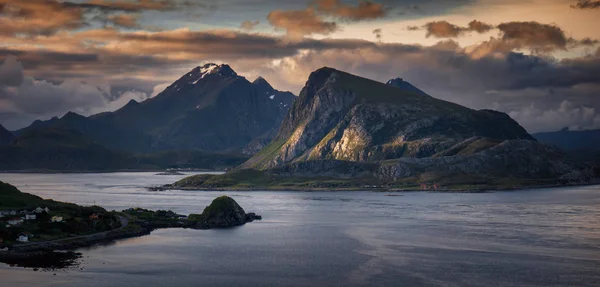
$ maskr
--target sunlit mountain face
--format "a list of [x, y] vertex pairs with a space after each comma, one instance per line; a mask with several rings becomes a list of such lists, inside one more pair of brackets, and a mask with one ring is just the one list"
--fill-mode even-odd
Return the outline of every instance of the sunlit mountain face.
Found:
[[443, 1], [439, 0], [375, 0], [371, 1], [343, 0], [278, 1], [272, 0], [208, 0], [200, 1], [166, 0], [32, 0], [24, 1], [0, 0], [0, 124], [12, 131], [28, 126], [34, 121], [61, 117], [69, 111], [86, 116], [119, 109], [132, 100], [142, 102], [157, 95], [188, 71], [208, 63], [227, 64], [239, 75], [250, 80], [262, 77], [276, 89], [298, 94], [311, 71], [326, 66], [383, 82], [400, 77], [431, 96], [477, 109], [494, 109], [507, 113], [530, 132], [554, 131], [567, 127], [571, 130], [600, 128], [600, 42], [600, 0], [534, 0], [530, 1], [480, 0]]

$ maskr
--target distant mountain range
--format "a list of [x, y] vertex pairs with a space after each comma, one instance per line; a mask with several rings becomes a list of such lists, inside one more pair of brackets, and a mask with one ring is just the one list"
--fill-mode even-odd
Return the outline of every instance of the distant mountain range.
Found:
[[[516, 122], [504, 113], [488, 110], [474, 110], [432, 97], [412, 85], [397, 79], [384, 84], [330, 68], [322, 68], [312, 73], [271, 143], [234, 171], [222, 176], [202, 177], [180, 183], [180, 187], [192, 186], [201, 187], [236, 184], [240, 187], [255, 186], [259, 188], [272, 185], [282, 188], [281, 183], [331, 187], [331, 180], [344, 187], [368, 185], [400, 186], [422, 182], [456, 185], [477, 183], [490, 185], [547, 184], [559, 181], [587, 180], [590, 170], [556, 149], [539, 143]], [[264, 178], [265, 182], [256, 182], [256, 178]], [[250, 178], [244, 178], [243, 174], [251, 174]]]
[[[101, 169], [126, 168], [146, 168], [138, 160], [158, 157], [165, 166], [157, 167], [181, 167], [180, 163], [185, 162], [186, 168], [200, 161], [203, 166], [193, 166], [199, 168], [213, 168], [222, 164], [229, 166], [237, 164], [246, 157], [253, 154], [270, 142], [296, 97], [291, 93], [276, 90], [262, 77], [252, 83], [240, 76], [227, 65], [206, 64], [187, 73], [155, 97], [140, 103], [133, 100], [117, 111], [103, 113], [86, 117], [70, 112], [60, 118], [55, 118], [45, 121], [36, 121], [29, 126], [13, 133], [0, 129], [0, 146], [6, 146], [0, 153], [6, 155], [10, 149], [10, 157], [0, 157], [0, 169], [77, 169], [85, 167], [85, 161], [76, 166], [66, 163], [69, 152], [65, 152], [65, 156], [56, 158], [57, 164], [44, 164], [35, 160], [15, 163], [29, 153], [42, 158], [45, 153], [49, 157], [57, 153], [56, 147], [64, 148], [67, 143], [72, 142], [69, 148], [78, 147], [77, 154], [96, 155], [112, 152], [128, 155], [136, 160], [107, 165]], [[164, 161], [164, 155], [177, 153], [177, 162]], [[97, 169], [104, 166], [89, 162], [89, 169]], [[49, 137], [63, 139], [47, 143]], [[21, 143], [24, 139], [29, 143], [25, 147]], [[105, 148], [101, 153], [97, 147]], [[201, 156], [210, 160], [200, 160]]]
[[539, 141], [547, 144], [552, 145], [567, 151], [586, 150], [600, 152], [600, 130], [577, 130], [573, 131], [567, 128], [554, 132], [545, 132], [532, 134]]
[[600, 130], [579, 130], [573, 131], [566, 128], [559, 131], [538, 133], [532, 134], [536, 139], [541, 142], [558, 148], [565, 151], [574, 158], [600, 168]]

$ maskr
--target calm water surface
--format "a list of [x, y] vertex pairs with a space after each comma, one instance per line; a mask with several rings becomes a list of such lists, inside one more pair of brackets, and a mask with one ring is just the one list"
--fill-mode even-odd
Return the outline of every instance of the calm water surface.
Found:
[[97, 204], [111, 210], [120, 210], [134, 206], [153, 209], [170, 209], [180, 213], [199, 213], [215, 197], [224, 194], [234, 197], [244, 209], [263, 215], [263, 220], [232, 229], [222, 230], [188, 230], [180, 229], [158, 230], [148, 236], [118, 241], [108, 245], [79, 250], [84, 254], [81, 269], [42, 272], [0, 265], [0, 286], [342, 286], [600, 286], [600, 186], [594, 186], [479, 194], [336, 192], [223, 192], [177, 191], [155, 192], [146, 191], [143, 187], [174, 182], [183, 176], [158, 176], [151, 173], [114, 173], [110, 174], [0, 174], [0, 180], [16, 185], [23, 191], [58, 200], [87, 205]]

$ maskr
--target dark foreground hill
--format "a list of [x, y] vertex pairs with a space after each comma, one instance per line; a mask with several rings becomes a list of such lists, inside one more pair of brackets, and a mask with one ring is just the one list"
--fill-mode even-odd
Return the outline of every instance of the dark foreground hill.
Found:
[[[368, 185], [383, 186], [401, 186], [418, 183], [457, 185], [463, 184], [508, 185], [526, 182], [549, 183], [587, 180], [587, 169], [555, 149], [539, 143], [516, 122], [504, 113], [488, 110], [478, 111], [431, 97], [418, 90], [388, 85], [329, 68], [322, 68], [312, 73], [301, 93], [284, 120], [278, 134], [269, 145], [231, 173], [221, 176], [209, 177], [203, 176], [185, 180], [176, 185], [180, 187], [238, 186], [243, 187], [286, 183], [296, 186], [302, 182], [317, 186], [324, 182], [351, 187]], [[252, 179], [245, 179], [244, 175], [251, 175]]]

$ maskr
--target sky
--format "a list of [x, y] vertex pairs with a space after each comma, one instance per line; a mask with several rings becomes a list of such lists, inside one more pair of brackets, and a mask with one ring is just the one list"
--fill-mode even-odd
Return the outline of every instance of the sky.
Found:
[[327, 66], [383, 82], [398, 77], [405, 79], [434, 97], [458, 103], [474, 109], [493, 109], [508, 113], [530, 132], [551, 131], [567, 127], [574, 130], [600, 129], [600, 0], [374, 0], [370, 1], [332, 0], [286, 1], [274, 0], [0, 0], [0, 124], [11, 130], [22, 128], [37, 119], [45, 120], [72, 111], [85, 115], [117, 110], [132, 99], [142, 101], [154, 96], [192, 68], [209, 62], [229, 64], [236, 72], [251, 81], [261, 75], [277, 89], [299, 93], [312, 71]]

